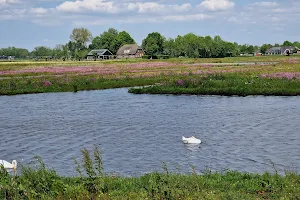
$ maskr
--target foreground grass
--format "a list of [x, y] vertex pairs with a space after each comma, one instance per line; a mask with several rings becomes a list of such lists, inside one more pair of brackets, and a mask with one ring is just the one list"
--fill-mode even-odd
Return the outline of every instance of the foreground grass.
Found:
[[177, 95], [182, 94], [210, 95], [218, 95], [231, 96], [235, 95], [239, 96], [256, 95], [262, 95], [269, 96], [267, 95], [282, 96], [293, 96], [300, 95], [300, 81], [296, 79], [276, 78], [265, 78], [254, 75], [244, 74], [232, 73], [230, 74], [215, 74], [207, 76], [202, 77], [196, 76], [182, 77], [182, 79], [173, 79], [172, 81], [166, 82], [160, 85], [156, 85], [148, 87], [136, 88], [131, 88], [129, 92], [137, 94], [143, 94], [141, 93], [152, 94], [173, 94]]
[[300, 199], [300, 176], [293, 173], [287, 173], [283, 176], [267, 173], [261, 175], [257, 174], [242, 173], [234, 171], [227, 171], [223, 173], [212, 173], [208, 171], [200, 175], [195, 173], [189, 174], [181, 174], [169, 173], [166, 165], [163, 165], [164, 173], [153, 172], [139, 177], [123, 177], [104, 174], [101, 155], [99, 150], [96, 146], [93, 158], [87, 150], [82, 150], [83, 155], [83, 159], [82, 163], [77, 165], [78, 177], [64, 177], [60, 176], [53, 170], [47, 169], [41, 160], [40, 165], [37, 169], [22, 167], [21, 175], [17, 176], [11, 176], [3, 169], [0, 170], [0, 199], [86, 199], [169, 199], [270, 199]]

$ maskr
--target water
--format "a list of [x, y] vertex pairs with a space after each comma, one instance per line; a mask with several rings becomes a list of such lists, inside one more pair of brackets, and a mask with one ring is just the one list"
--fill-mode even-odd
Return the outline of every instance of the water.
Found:
[[[35, 166], [36, 162], [34, 156], [41, 156], [47, 167], [55, 169], [59, 174], [69, 176], [77, 175], [73, 158], [80, 160], [81, 156], [80, 149], [85, 148], [92, 151], [95, 143], [101, 147], [105, 172], [110, 173], [117, 173], [124, 176], [135, 176], [150, 172], [162, 170], [162, 162], [166, 163], [169, 169], [174, 172], [190, 173], [193, 165], [198, 172], [209, 169], [215, 171], [222, 171], [228, 169], [245, 172], [262, 173], [266, 171], [275, 172], [273, 164], [280, 174], [287, 170], [297, 171], [300, 164], [299, 123], [300, 114], [299, 97], [240, 97], [194, 96], [150, 95], [139, 95], [129, 94], [125, 88], [99, 91], [84, 91], [76, 93], [55, 93], [9, 96], [0, 96], [0, 159], [11, 160], [16, 159], [18, 163], [24, 165]], [[182, 135], [189, 137], [193, 135], [201, 139], [203, 143], [199, 145], [184, 145], [181, 140]]]

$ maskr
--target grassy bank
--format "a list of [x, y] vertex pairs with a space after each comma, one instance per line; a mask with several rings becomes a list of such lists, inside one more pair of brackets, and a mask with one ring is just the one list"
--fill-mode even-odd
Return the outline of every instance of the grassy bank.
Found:
[[105, 78], [97, 76], [89, 76], [60, 76], [56, 77], [54, 76], [46, 76], [30, 78], [26, 77], [22, 78], [9, 79], [5, 79], [0, 81], [0, 95], [6, 95], [25, 94], [36, 93], [59, 92], [75, 92], [85, 90], [93, 90], [126, 87], [139, 86], [150, 85], [162, 81], [163, 77], [139, 78], [119, 77], [115, 77]]
[[200, 175], [192, 172], [191, 174], [183, 174], [169, 173], [167, 166], [163, 164], [164, 173], [153, 172], [139, 177], [124, 177], [113, 175], [104, 174], [101, 156], [98, 148], [96, 147], [92, 157], [87, 150], [82, 150], [83, 155], [83, 159], [81, 163], [77, 165], [78, 177], [63, 177], [58, 175], [54, 170], [48, 170], [41, 161], [38, 168], [33, 169], [27, 167], [23, 167], [19, 176], [11, 176], [3, 169], [0, 170], [0, 199], [95, 199], [142, 199], [202, 199], [300, 199], [300, 176], [293, 173], [287, 173], [283, 176], [267, 173], [261, 175], [257, 174], [242, 173], [234, 171], [226, 171], [222, 173], [212, 173], [208, 171]]
[[179, 77], [178, 79], [174, 79], [168, 82], [165, 82], [160, 85], [151, 86], [149, 87], [133, 88], [128, 91], [132, 93], [139, 94], [145, 93], [148, 94], [173, 94], [177, 95], [182, 94], [209, 95], [220, 95], [231, 96], [235, 95], [239, 96], [256, 95], [263, 95], [267, 96], [271, 95], [278, 96], [293, 96], [300, 95], [300, 81], [293, 77], [291, 79], [285, 78], [277, 78], [240, 74], [234, 73], [232, 74], [215, 74], [201, 77], [197, 76]]
[[[251, 95], [299, 95], [299, 85], [297, 80], [300, 80], [300, 56], [294, 56], [289, 57], [283, 56], [265, 56], [263, 57], [245, 57], [214, 59], [187, 59], [151, 60], [145, 60], [137, 59], [100, 61], [64, 62], [60, 61], [42, 62], [22, 62], [0, 63], [0, 95], [8, 95], [34, 93], [57, 92], [64, 92], [113, 88], [151, 85], [159, 82], [162, 85], [149, 88], [135, 89], [129, 91], [135, 93], [168, 94], [193, 94], [226, 95], [238, 95], [242, 96]], [[176, 81], [183, 79], [184, 85], [176, 85]]]

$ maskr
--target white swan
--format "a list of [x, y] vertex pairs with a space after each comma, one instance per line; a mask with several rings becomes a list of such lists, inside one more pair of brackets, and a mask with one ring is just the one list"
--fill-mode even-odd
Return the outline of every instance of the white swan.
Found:
[[182, 140], [184, 144], [200, 144], [201, 142], [201, 140], [196, 138], [196, 137], [193, 136], [189, 138], [184, 138], [186, 137], [182, 136]]
[[12, 163], [10, 163], [4, 160], [0, 160], [0, 167], [1, 165], [6, 169], [11, 169], [16, 170], [17, 166], [17, 161], [15, 160], [12, 161]]

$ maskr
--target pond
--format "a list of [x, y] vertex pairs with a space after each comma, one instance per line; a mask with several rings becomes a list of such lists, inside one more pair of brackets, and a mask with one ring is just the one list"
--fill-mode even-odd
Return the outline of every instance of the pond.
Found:
[[[164, 161], [171, 172], [190, 173], [193, 167], [200, 173], [206, 170], [221, 171], [228, 169], [256, 173], [262, 173], [266, 171], [284, 173], [285, 169], [297, 172], [300, 165], [300, 133], [300, 108], [299, 103], [300, 97], [266, 97], [260, 96], [238, 97], [206, 96], [140, 95], [129, 94], [126, 88], [97, 91], [84, 91], [76, 93], [53, 93], [7, 96], [0, 96], [0, 159], [11, 160], [16, 159], [18, 164], [33, 166], [37, 164], [35, 156], [41, 156], [47, 167], [55, 169], [59, 174], [66, 176], [77, 175], [73, 158], [82, 159], [81, 149], [86, 148], [92, 152], [95, 143], [101, 148], [105, 172], [110, 173], [117, 173], [123, 176], [135, 176], [155, 171], [161, 171]], [[181, 136], [195, 136], [203, 141], [201, 145], [184, 145], [181, 140]]]

